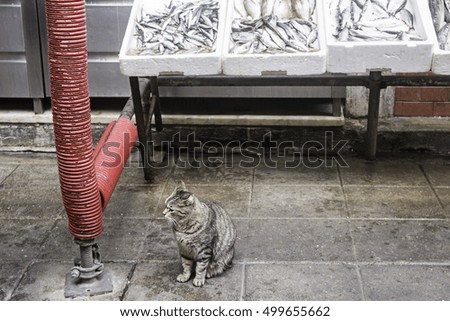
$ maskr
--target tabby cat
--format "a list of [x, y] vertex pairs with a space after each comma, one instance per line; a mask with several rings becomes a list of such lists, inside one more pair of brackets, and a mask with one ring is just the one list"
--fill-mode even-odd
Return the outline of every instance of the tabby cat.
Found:
[[222, 207], [213, 202], [202, 202], [193, 194], [187, 190], [184, 183], [180, 181], [180, 186], [176, 187], [172, 194], [165, 201], [166, 207], [163, 213], [167, 219], [171, 222], [174, 233], [180, 252], [183, 271], [177, 278], [177, 282], [187, 282], [191, 277], [195, 268], [195, 277], [193, 281], [194, 286], [203, 286], [205, 282], [205, 278], [210, 278], [220, 274], [227, 269], [231, 267], [234, 253], [234, 245], [236, 238], [236, 230], [230, 217]]

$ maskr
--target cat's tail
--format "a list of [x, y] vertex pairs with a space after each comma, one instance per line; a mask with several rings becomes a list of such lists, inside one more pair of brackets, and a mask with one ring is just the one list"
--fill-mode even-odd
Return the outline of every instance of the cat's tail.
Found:
[[206, 277], [209, 278], [219, 275], [232, 266], [232, 261], [234, 254], [234, 248], [231, 248], [223, 257], [216, 261], [211, 262], [209, 266], [208, 265], [207, 273]]

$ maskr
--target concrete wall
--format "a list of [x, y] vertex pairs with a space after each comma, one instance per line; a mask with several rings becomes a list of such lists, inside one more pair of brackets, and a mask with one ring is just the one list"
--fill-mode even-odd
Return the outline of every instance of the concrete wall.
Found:
[[[352, 118], [363, 118], [367, 116], [368, 110], [368, 102], [369, 90], [363, 87], [347, 87], [346, 97], [345, 116]], [[393, 117], [395, 101], [394, 87], [389, 87], [385, 90], [382, 90], [380, 104], [380, 118], [386, 118]]]

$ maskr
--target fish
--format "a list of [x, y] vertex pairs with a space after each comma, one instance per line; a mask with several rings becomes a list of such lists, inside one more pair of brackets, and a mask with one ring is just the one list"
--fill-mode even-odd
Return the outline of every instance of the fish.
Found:
[[263, 53], [269, 54], [311, 52], [319, 50], [318, 31], [318, 25], [313, 21], [316, 5], [316, 0], [243, 0], [246, 13], [240, 14], [236, 11], [235, 17], [232, 21], [231, 26], [231, 32], [230, 53], [235, 54], [248, 54], [252, 53], [256, 54]]
[[310, 20], [311, 16], [311, 10], [310, 1], [308, 0], [292, 0], [292, 6], [295, 13], [298, 18], [306, 20]]
[[273, 14], [280, 19], [289, 19], [294, 17], [309, 20], [311, 20], [314, 14], [316, 7], [316, 0], [230, 0], [234, 1], [235, 17], [246, 18], [250, 20], [269, 16]]
[[247, 17], [247, 12], [244, 5], [244, 0], [234, 0], [234, 8], [236, 13], [240, 16], [244, 18], [245, 17]]
[[407, 3], [408, 0], [389, 0], [387, 6], [387, 10], [390, 14], [395, 15], [406, 7]]
[[[338, 41], [381, 41], [385, 40], [394, 41], [416, 41], [423, 40], [415, 29], [415, 20], [414, 15], [408, 8], [408, 2], [412, 0], [329, 0], [329, 10], [331, 18], [332, 34]], [[450, 0], [444, 0], [448, 1], [450, 7]]]
[[262, 3], [262, 16], [264, 17], [272, 15], [274, 9], [275, 1], [277, 0], [263, 0]]
[[396, 18], [404, 22], [408, 26], [412, 29], [414, 26], [414, 16], [408, 9], [404, 8], [395, 15]]
[[450, 51], [450, 15], [450, 0], [429, 0], [429, 6], [437, 38], [440, 49]]
[[444, 16], [444, 20], [446, 23], [450, 23], [450, 0], [444, 0], [444, 5], [445, 9]]
[[440, 49], [449, 51], [449, 45], [448, 43], [449, 41], [450, 23], [446, 23], [439, 31], [437, 35], [440, 48]]
[[290, 0], [275, 0], [275, 2], [273, 10], [273, 15], [277, 16], [279, 20], [288, 19], [293, 16], [292, 15], [292, 8]]
[[431, 13], [432, 18], [434, 27], [437, 32], [444, 26], [445, 22], [445, 12], [448, 11], [445, 5], [445, 4], [444, 0], [429, 0], [429, 6]]
[[250, 20], [242, 18], [235, 18], [232, 22], [232, 30], [230, 47], [229, 52], [233, 54], [247, 54], [251, 53], [258, 54], [264, 53], [269, 54], [296, 53], [301, 52], [313, 52], [319, 50], [318, 31], [318, 27], [316, 23], [298, 18], [280, 19], [276, 15], [272, 14], [261, 18]]
[[340, 21], [341, 27], [342, 29], [347, 28], [351, 28], [353, 23], [351, 17], [351, 4], [352, 0], [340, 0], [339, 5]]
[[247, 13], [247, 16], [251, 19], [259, 19], [261, 16], [261, 4], [260, 0], [244, 0], [244, 7]]
[[205, 53], [215, 51], [216, 45], [219, 19], [218, 15], [219, 7], [219, 1], [215, 0], [201, 0], [196, 2], [176, 3], [171, 1], [158, 11], [152, 12], [145, 12], [141, 11], [140, 17], [136, 18], [135, 32], [136, 44], [136, 48], [129, 52], [133, 54], [142, 55], [167, 55], [187, 53]]

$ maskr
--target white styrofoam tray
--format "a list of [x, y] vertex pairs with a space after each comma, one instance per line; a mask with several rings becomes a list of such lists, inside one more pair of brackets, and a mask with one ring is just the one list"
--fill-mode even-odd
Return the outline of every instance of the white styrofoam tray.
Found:
[[320, 49], [314, 52], [300, 53], [290, 53], [272, 54], [268, 53], [252, 54], [233, 54], [229, 52], [231, 41], [231, 27], [233, 19], [238, 17], [234, 9], [234, 0], [229, 0], [228, 5], [227, 21], [224, 38], [223, 59], [223, 73], [227, 75], [243, 75], [256, 76], [267, 73], [274, 74], [301, 75], [323, 74], [326, 70], [326, 44], [324, 34], [322, 0], [317, 0], [317, 5], [314, 16], [314, 21], [318, 24], [319, 40]]
[[433, 29], [432, 35], [431, 37], [434, 43], [434, 52], [431, 70], [433, 73], [446, 75], [450, 75], [450, 51], [440, 49], [438, 40], [437, 36], [432, 19], [430, 10], [427, 4], [424, 9], [424, 13], [423, 15], [428, 17], [429, 21]]
[[[440, 49], [438, 43], [435, 48], [432, 64], [432, 72], [436, 74], [450, 75], [450, 52]], [[437, 44], [437, 39], [436, 42]]]
[[[135, 0], [131, 12], [119, 55], [120, 69], [123, 74], [129, 76], [157, 76], [161, 74], [207, 75], [221, 74], [221, 56], [222, 40], [225, 27], [227, 0], [219, 0], [219, 21], [218, 32], [215, 47], [215, 51], [210, 53], [186, 54], [160, 55], [133, 55], [129, 54], [130, 50], [136, 48], [135, 28], [137, 15], [141, 13], [141, 9], [145, 12], [154, 12], [166, 5], [172, 0]], [[200, 0], [178, 0], [182, 2], [195, 2]]]
[[416, 30], [423, 39], [422, 41], [366, 41], [362, 42], [346, 41], [339, 41], [333, 37], [332, 32], [330, 9], [330, 0], [324, 0], [324, 10], [326, 37], [328, 49], [327, 62], [327, 71], [337, 73], [365, 73], [371, 70], [389, 70], [393, 72], [430, 72], [434, 46], [433, 35], [434, 29], [428, 18], [425, 15], [424, 9], [428, 5], [428, 1], [422, 0], [409, 0], [406, 8], [412, 12], [415, 18], [415, 26]]

